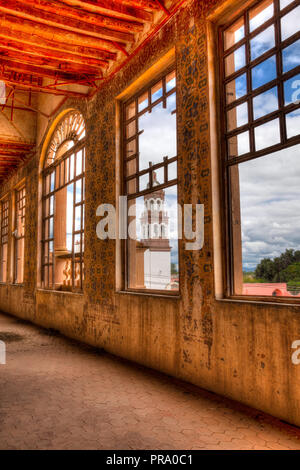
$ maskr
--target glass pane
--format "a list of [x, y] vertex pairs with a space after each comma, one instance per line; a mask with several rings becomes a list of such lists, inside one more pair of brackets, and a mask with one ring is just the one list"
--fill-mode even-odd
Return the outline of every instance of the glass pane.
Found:
[[178, 229], [177, 196], [177, 186], [172, 186], [161, 191], [152, 193], [129, 202], [128, 232], [129, 238], [127, 243], [128, 253], [129, 288], [137, 289], [166, 290], [178, 290], [179, 286]]
[[245, 32], [244, 23], [244, 19], [243, 17], [238, 20], [224, 32], [224, 49], [227, 50], [242, 39], [244, 38]]
[[277, 57], [273, 56], [272, 57], [264, 61], [252, 69], [252, 88], [255, 89], [266, 84], [267, 83], [275, 79], [277, 75], [276, 66], [276, 58]]
[[128, 194], [132, 194], [136, 193], [137, 188], [136, 187], [136, 179], [134, 179], [136, 178], [132, 179], [128, 181], [127, 182], [127, 192]]
[[228, 141], [228, 148], [229, 158], [234, 158], [240, 156], [241, 156], [250, 152], [250, 147], [249, 132], [247, 131], [230, 138]]
[[53, 215], [54, 209], [54, 196], [51, 196], [49, 202], [49, 215]]
[[70, 157], [70, 179], [71, 181], [74, 177], [74, 161], [75, 157], [73, 153]]
[[247, 93], [247, 78], [246, 74], [244, 74], [233, 80], [226, 85], [226, 98], [227, 104], [229, 104], [238, 99], [246, 95]]
[[151, 92], [151, 100], [153, 104], [156, 100], [157, 100], [161, 98], [163, 94], [162, 81], [161, 81], [156, 84], [156, 85], [152, 87]]
[[281, 11], [283, 9], [294, 1], [295, 0], [280, 0], [280, 7]]
[[299, 31], [300, 17], [300, 6], [298, 6], [290, 12], [281, 18], [281, 34], [282, 40], [284, 40], [291, 36]]
[[75, 209], [75, 231], [77, 231], [81, 230], [81, 206], [77, 206]]
[[81, 151], [77, 153], [76, 158], [76, 176], [80, 175], [82, 172], [82, 151]]
[[256, 151], [275, 145], [280, 143], [280, 130], [279, 119], [276, 119], [261, 125], [255, 128], [255, 145]]
[[76, 185], [75, 202], [77, 203], [81, 202], [82, 198], [82, 181], [81, 179], [76, 181]]
[[164, 168], [163, 167], [158, 169], [154, 170], [152, 175], [153, 179], [153, 186], [157, 185], [164, 184], [165, 180], [164, 172]]
[[295, 104], [299, 102], [300, 98], [300, 74], [296, 75], [290, 79], [284, 82], [284, 89], [285, 105], [290, 105], [288, 104], [294, 103]]
[[149, 174], [145, 174], [145, 175], [140, 176], [139, 181], [139, 190], [141, 191], [145, 190], [149, 188]]
[[126, 156], [129, 157], [133, 156], [136, 152], [136, 139], [133, 140], [126, 144]]
[[278, 96], [277, 87], [275, 87], [253, 98], [253, 105], [254, 119], [257, 119], [270, 113], [278, 109]]
[[128, 120], [134, 117], [135, 115], [136, 108], [135, 101], [132, 101], [126, 108], [126, 120]]
[[126, 165], [126, 176], [131, 176], [136, 173], [136, 159], [132, 159], [134, 160], [129, 160]]
[[234, 254], [235, 294], [266, 296], [291, 296], [300, 294], [300, 219], [299, 215], [300, 197], [300, 146], [298, 145], [263, 157], [240, 164], [231, 168], [231, 188], [238, 188], [232, 194], [233, 219], [232, 223], [234, 247]]
[[257, 58], [272, 48], [275, 47], [275, 30], [274, 25], [272, 25], [261, 33], [256, 36], [251, 40], [250, 39], [251, 60], [253, 60]]
[[149, 162], [155, 164], [163, 162], [163, 158], [167, 156], [171, 158], [177, 155], [177, 131], [176, 114], [172, 114], [172, 112], [176, 107], [176, 94], [172, 94], [167, 101], [167, 108], [163, 108], [162, 103], [161, 103], [153, 108], [151, 113], [147, 112], [139, 118], [139, 128], [142, 133], [139, 137], [139, 169], [141, 170], [149, 168]]
[[55, 173], [53, 172], [50, 177], [50, 192], [53, 192], [55, 188]]
[[248, 106], [247, 102], [233, 108], [229, 111], [227, 113], [227, 125], [228, 131], [234, 130], [236, 128], [244, 125], [248, 123]]
[[176, 87], [176, 72], [174, 71], [167, 75], [166, 80], [166, 91], [168, 92], [172, 90], [172, 89]]
[[287, 114], [286, 118], [287, 138], [289, 138], [297, 136], [300, 134], [300, 108], [295, 111]]
[[174, 162], [168, 165], [168, 180], [170, 181], [177, 178], [177, 162]]
[[49, 230], [48, 237], [46, 238], [50, 238], [52, 239], [54, 234], [53, 227], [53, 218], [52, 216], [49, 220]]
[[286, 48], [282, 50], [282, 52], [283, 72], [285, 73], [294, 68], [300, 64], [300, 40], [298, 40]]
[[126, 135], [127, 139], [131, 138], [132, 137], [136, 134], [136, 120], [134, 120], [126, 126]]
[[139, 112], [143, 111], [147, 106], [148, 108], [148, 92], [147, 92], [138, 98], [138, 110]]
[[232, 53], [227, 57], [225, 59], [225, 72], [226, 76], [228, 76], [239, 70], [245, 66], [246, 65], [245, 46], [241, 46], [241, 47]]
[[273, 1], [267, 0], [263, 2], [258, 3], [260, 4], [259, 5], [251, 9], [250, 12], [249, 16], [250, 22], [250, 32], [254, 31], [257, 28], [263, 24], [273, 16], [274, 12], [274, 8]]

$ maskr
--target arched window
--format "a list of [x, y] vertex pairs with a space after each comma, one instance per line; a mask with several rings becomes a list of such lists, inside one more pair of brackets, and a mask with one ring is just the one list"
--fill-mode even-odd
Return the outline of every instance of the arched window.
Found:
[[43, 171], [43, 229], [42, 270], [42, 283], [44, 288], [75, 291], [82, 289], [84, 274], [84, 263], [83, 259], [84, 249], [84, 224], [85, 180], [85, 124], [82, 115], [76, 111], [72, 111], [65, 115], [54, 131], [47, 150]]

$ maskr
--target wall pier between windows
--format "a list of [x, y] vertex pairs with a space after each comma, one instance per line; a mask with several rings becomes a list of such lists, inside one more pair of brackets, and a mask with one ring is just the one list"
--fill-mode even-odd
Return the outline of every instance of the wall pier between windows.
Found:
[[[300, 425], [300, 397], [299, 367], [292, 364], [292, 342], [300, 338], [300, 306], [215, 299], [215, 269], [219, 269], [214, 260], [219, 259], [222, 246], [216, 246], [213, 225], [212, 196], [214, 189], [212, 175], [216, 163], [212, 162], [211, 141], [218, 142], [219, 136], [210, 134], [209, 85], [207, 46], [207, 22], [204, 17], [217, 2], [202, 2], [195, 1], [169, 24], [118, 74], [88, 103], [68, 100], [54, 119], [64, 110], [75, 109], [81, 112], [86, 122], [86, 195], [85, 252], [85, 277], [83, 293], [42, 291], [39, 278], [40, 260], [41, 220], [38, 216], [41, 192], [40, 185], [40, 157], [44, 141], [52, 123], [40, 122], [38, 128], [44, 130], [42, 139], [38, 141], [39, 151], [34, 159], [2, 186], [0, 196], [6, 196], [24, 177], [26, 182], [26, 214], [24, 286], [0, 285], [0, 309], [9, 313], [43, 326], [56, 329], [68, 336], [95, 346], [260, 409], [294, 424]], [[178, 198], [180, 204], [205, 204], [205, 242], [201, 252], [180, 250], [180, 291], [178, 297], [173, 298], [118, 292], [120, 260], [120, 250], [115, 240], [100, 241], [96, 236], [96, 209], [101, 203], [117, 204], [116, 180], [119, 176], [117, 168], [120, 163], [116, 161], [116, 141], [119, 137], [116, 128], [117, 97], [174, 47], [177, 73], [178, 158]], [[48, 107], [50, 98], [43, 98], [42, 110]]]

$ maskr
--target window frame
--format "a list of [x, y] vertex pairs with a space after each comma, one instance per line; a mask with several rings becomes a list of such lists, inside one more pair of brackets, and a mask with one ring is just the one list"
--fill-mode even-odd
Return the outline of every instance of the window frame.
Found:
[[[50, 164], [47, 164], [47, 159], [46, 157], [42, 171], [42, 227], [41, 250], [41, 277], [42, 289], [59, 292], [78, 293], [82, 293], [84, 285], [84, 250], [83, 246], [85, 242], [85, 181], [86, 159], [86, 136], [80, 140], [74, 143], [74, 145]], [[70, 290], [59, 290], [55, 288], [55, 258], [54, 254], [55, 232], [55, 194], [64, 188], [67, 188], [70, 184], [74, 184], [72, 213], [73, 215], [72, 238], [72, 251], [71, 255], [72, 277], [71, 276], [72, 285]], [[75, 230], [74, 224], [76, 207], [81, 207], [81, 221], [80, 230]], [[45, 229], [45, 222], [53, 218], [53, 237], [46, 238]], [[75, 287], [74, 265], [80, 264], [80, 287]], [[79, 262], [75, 262], [75, 236], [80, 235], [80, 243]], [[82, 151], [83, 152], [82, 161], [82, 170], [80, 174], [76, 176], [77, 154]], [[65, 162], [69, 159], [71, 161], [72, 155], [74, 155], [74, 174], [72, 180], [70, 173], [70, 162], [67, 170], [68, 174], [66, 178], [66, 167]], [[81, 201], [76, 203], [76, 197], [75, 184], [81, 179]], [[53, 196], [53, 214], [50, 214], [50, 208], [47, 214], [46, 206], [47, 200], [50, 200]], [[49, 254], [50, 252], [49, 245], [53, 241], [53, 262], [49, 262]], [[45, 263], [45, 246], [48, 242], [48, 263]], [[50, 181], [49, 192], [47, 192], [46, 185], [46, 179], [50, 174]], [[46, 286], [45, 282], [45, 269], [48, 265], [48, 281]], [[54, 188], [51, 192], [51, 174], [54, 174]], [[50, 266], [52, 266], [52, 288], [50, 281]], [[56, 183], [57, 173], [59, 173], [59, 178], [58, 189]], [[64, 184], [60, 184], [62, 178]], [[62, 145], [68, 140], [66, 139], [61, 145]]]
[[[23, 184], [14, 189], [14, 231], [18, 230], [17, 229], [18, 215], [18, 204], [21, 200], [23, 205], [22, 205], [21, 209], [25, 210], [24, 211], [24, 215], [21, 217], [24, 218], [24, 235], [18, 237], [14, 234], [13, 253], [13, 284], [20, 285], [24, 284], [24, 273], [25, 251], [25, 244], [26, 222], [26, 186], [24, 182]], [[18, 242], [23, 239], [24, 239], [23, 265], [22, 282], [17, 282], [17, 278], [18, 274], [17, 269], [17, 256], [18, 256], [17, 252]], [[18, 195], [24, 190], [24, 195], [18, 199]]]
[[[9, 195], [8, 195], [1, 199], [0, 204], [0, 284], [8, 284], [8, 264], [9, 242], [9, 229], [10, 207], [10, 199]], [[3, 280], [3, 248], [6, 244], [7, 248], [6, 259], [6, 267], [5, 280]], [[3, 219], [7, 220], [6, 221], [5, 225], [3, 225]], [[3, 229], [6, 229], [6, 233], [3, 234]], [[3, 215], [6, 211], [7, 213], [4, 217]], [[4, 237], [7, 239], [3, 242]], [[8, 206], [5, 208], [5, 204]]]
[[[131, 119], [126, 119], [126, 106], [134, 100], [136, 107], [136, 112], [132, 120], [137, 119], [151, 109], [159, 104], [175, 93], [176, 95], [176, 128], [177, 152], [176, 156], [161, 162], [151, 167], [154, 171], [159, 168], [164, 168], [165, 181], [167, 179], [169, 163], [177, 162], [177, 178], [171, 181], [158, 186], [158, 190], [165, 189], [169, 187], [176, 186], [178, 191], [179, 182], [178, 173], [178, 164], [179, 160], [178, 149], [178, 120], [177, 116], [178, 110], [178, 85], [177, 81], [178, 77], [176, 63], [174, 62], [150, 79], [144, 87], [138, 88], [135, 92], [120, 103], [121, 113], [120, 112], [121, 135], [121, 172], [121, 194], [127, 197], [127, 202], [126, 211], [128, 211], [128, 200], [133, 200], [151, 193], [155, 191], [154, 187], [128, 195], [127, 188], [127, 181], [134, 178], [138, 181], [139, 177], [149, 173], [149, 180], [152, 184], [152, 177], [149, 169], [145, 169], [139, 172], [137, 166], [137, 171], [127, 179], [126, 174], [126, 163], [131, 160], [126, 158], [126, 141], [137, 137], [140, 133], [136, 132], [130, 139], [126, 139], [126, 126]], [[138, 294], [156, 297], [173, 298], [179, 298], [181, 294], [181, 278], [180, 259], [181, 245], [178, 238], [178, 257], [179, 285], [178, 290], [141, 289], [129, 287], [128, 256], [128, 239], [121, 239], [121, 261], [122, 265], [121, 270], [122, 279], [121, 284], [122, 285], [121, 292], [129, 294]], [[148, 92], [148, 96], [151, 97], [151, 90], [161, 79], [163, 82], [163, 93], [162, 97], [155, 101], [153, 107], [149, 97], [150, 107], [149, 105], [140, 112], [138, 112], [138, 99], [144, 94]], [[168, 75], [175, 71], [176, 85], [170, 92], [166, 92], [165, 80]], [[126, 214], [126, 232], [128, 238], [128, 220]], [[137, 146], [135, 155], [138, 161], [138, 154], [139, 150]], [[177, 191], [177, 201], [179, 200]]]
[[[224, 200], [222, 204], [222, 216], [221, 229], [224, 237], [223, 264], [222, 274], [223, 280], [223, 295], [225, 299], [283, 304], [300, 304], [300, 299], [283, 296], [279, 297], [267, 296], [239, 295], [234, 293], [234, 257], [232, 219], [232, 198], [229, 172], [230, 168], [244, 162], [267, 156], [271, 154], [300, 144], [300, 135], [288, 138], [285, 123], [285, 115], [289, 113], [300, 109], [300, 103], [291, 103], [285, 106], [284, 99], [284, 82], [300, 73], [300, 64], [287, 72], [283, 73], [281, 54], [282, 50], [300, 39], [299, 31], [283, 41], [280, 36], [281, 29], [280, 18], [296, 8], [299, 3], [295, 0], [280, 11], [280, 0], [273, 0], [274, 8], [274, 15], [250, 33], [248, 28], [249, 11], [264, 1], [258, 0], [248, 3], [244, 8], [239, 9], [239, 13], [226, 18], [226, 23], [218, 22], [216, 33], [218, 48], [218, 59], [216, 67], [219, 77], [216, 96], [219, 96], [220, 126], [220, 185]], [[272, 121], [278, 117], [279, 124], [281, 143], [256, 151], [254, 139], [254, 128]], [[278, 110], [254, 120], [252, 102], [253, 98], [276, 86], [278, 91]], [[251, 69], [275, 55], [276, 59], [276, 78], [252, 91], [251, 87]], [[257, 36], [272, 24], [275, 24], [275, 46], [252, 61], [251, 62], [250, 39]], [[228, 151], [228, 135], [234, 136], [249, 130], [249, 138], [250, 152], [244, 155], [229, 158]], [[248, 124], [238, 127], [228, 133], [226, 113], [228, 109], [233, 109], [241, 103], [247, 103], [248, 115]], [[247, 75], [247, 94], [233, 101], [227, 106], [226, 101], [226, 84], [243, 74]], [[225, 68], [225, 57], [245, 44], [246, 65], [226, 77]], [[223, 32], [244, 16], [245, 36], [225, 51]]]

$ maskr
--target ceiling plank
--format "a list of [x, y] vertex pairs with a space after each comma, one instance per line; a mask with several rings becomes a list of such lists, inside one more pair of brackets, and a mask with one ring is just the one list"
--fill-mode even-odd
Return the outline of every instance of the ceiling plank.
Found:
[[54, 59], [60, 61], [64, 61], [77, 64], [81, 64], [89, 66], [94, 66], [98, 68], [104, 67], [105, 69], [110, 64], [102, 59], [89, 58], [60, 51], [53, 51], [46, 48], [41, 47], [37, 45], [29, 47], [21, 42], [17, 42], [5, 39], [2, 39], [0, 45], [0, 49], [8, 50], [16, 52], [21, 52], [27, 55], [48, 58]]
[[50, 69], [59, 71], [70, 72], [74, 74], [86, 74], [95, 75], [99, 73], [99, 67], [84, 66], [80, 64], [71, 63], [65, 62], [61, 62], [58, 60], [52, 59], [48, 57], [38, 56], [31, 56], [27, 54], [20, 52], [8, 50], [4, 48], [4, 50], [0, 44], [0, 61], [5, 61], [6, 58], [11, 59], [22, 64], [35, 65], [45, 67], [46, 69]]
[[43, 24], [55, 27], [58, 27], [64, 30], [82, 33], [91, 36], [111, 40], [115, 40], [127, 43], [134, 43], [134, 35], [131, 33], [120, 31], [93, 25], [93, 24], [84, 23], [78, 20], [69, 18], [67, 20], [62, 14], [56, 14], [40, 10], [34, 7], [20, 4], [17, 0], [0, 0], [0, 12], [20, 18], [32, 21], [39, 24]]
[[26, 5], [33, 6], [37, 9], [53, 13], [58, 13], [66, 18], [75, 19], [86, 23], [117, 30], [120, 31], [130, 32], [130, 33], [143, 31], [144, 27], [142, 23], [123, 19], [101, 14], [97, 14], [90, 12], [88, 14], [83, 10], [66, 5], [63, 2], [55, 0], [20, 0], [20, 3]]
[[70, 46], [74, 45], [85, 46], [97, 49], [103, 48], [111, 50], [114, 52], [118, 51], [115, 45], [109, 40], [92, 37], [84, 34], [76, 33], [47, 25], [43, 24], [39, 24], [33, 21], [19, 18], [8, 15], [0, 15], [0, 28], [8, 28], [17, 36], [19, 31], [29, 34], [34, 34], [52, 41], [69, 44]]
[[93, 47], [89, 47], [73, 44], [66, 43], [66, 40], [59, 42], [57, 37], [50, 40], [40, 35], [39, 34], [38, 30], [31, 34], [18, 30], [17, 35], [14, 30], [2, 26], [0, 29], [0, 38], [2, 38], [29, 45], [31, 47], [37, 45], [55, 51], [59, 53], [64, 52], [69, 52], [74, 55], [78, 55], [81, 57], [88, 57], [97, 59], [116, 60], [117, 54], [108, 50]]
[[0, 74], [0, 80], [4, 81], [8, 87], [14, 86], [18, 87], [18, 89], [30, 90], [33, 92], [37, 92], [56, 95], [64, 96], [68, 96], [76, 98], [87, 98], [88, 95], [84, 93], [71, 91], [69, 90], [51, 88], [51, 89], [46, 86], [41, 86], [24, 83], [20, 82], [21, 81], [11, 79], [7, 79], [4, 75]]
[[131, 6], [118, 2], [114, 0], [84, 0], [86, 1], [78, 0], [63, 0], [65, 4], [66, 4], [96, 13], [105, 13], [111, 16], [115, 16], [119, 17], [122, 15], [129, 17], [145, 22], [153, 23], [153, 13], [145, 10], [135, 8]]
[[6, 58], [1, 61], [4, 66], [4, 71], [14, 71], [23, 74], [31, 75], [44, 78], [49, 78], [54, 80], [57, 79], [66, 81], [68, 80], [75, 81], [80, 80], [81, 76], [78, 74], [69, 74], [65, 72], [43, 68], [38, 66], [30, 65], [14, 61], [13, 59]]

